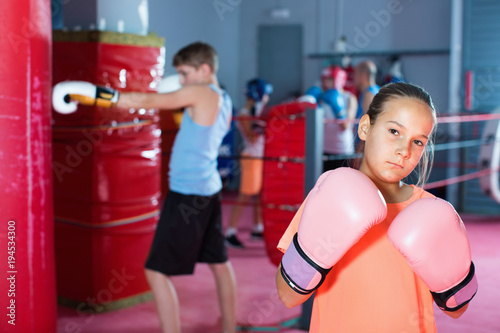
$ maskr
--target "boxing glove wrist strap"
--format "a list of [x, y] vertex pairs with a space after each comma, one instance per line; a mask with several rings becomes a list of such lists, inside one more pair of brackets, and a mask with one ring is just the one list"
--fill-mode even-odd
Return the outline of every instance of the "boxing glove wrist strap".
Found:
[[326, 276], [331, 269], [325, 269], [318, 265], [311, 259], [307, 255], [302, 249], [298, 241], [297, 233], [293, 236], [293, 240], [283, 257], [281, 263], [281, 274], [283, 278], [294, 291], [300, 294], [306, 295], [311, 293], [319, 287], [323, 282]]
[[118, 101], [119, 95], [118, 91], [111, 88], [110, 88], [98, 86], [96, 88], [96, 106], [109, 107], [114, 107]]
[[449, 311], [457, 311], [469, 302], [473, 298], [477, 291], [478, 286], [476, 277], [474, 264], [471, 261], [470, 269], [468, 275], [464, 279], [464, 280], [457, 285], [446, 291], [438, 293], [430, 291], [433, 297], [435, 302], [442, 310]]
[[119, 92], [111, 88], [104, 87], [100, 86], [95, 86], [95, 96], [87, 96], [82, 94], [76, 93], [72, 93], [68, 95], [64, 96], [65, 103], [69, 103], [71, 99], [77, 101], [85, 105], [94, 105], [100, 107], [110, 108], [115, 106], [118, 100], [119, 96]]

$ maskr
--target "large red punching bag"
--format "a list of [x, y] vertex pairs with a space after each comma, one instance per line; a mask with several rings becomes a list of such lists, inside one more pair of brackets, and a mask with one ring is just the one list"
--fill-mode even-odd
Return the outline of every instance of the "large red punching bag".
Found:
[[49, 0], [0, 1], [0, 63], [2, 69], [0, 75], [0, 256], [0, 332], [56, 332], [56, 305], [53, 231], [53, 213], [51, 155], [51, 109], [50, 105], [51, 87], [51, 13]]
[[[82, 311], [97, 313], [114, 310], [133, 305], [151, 298], [150, 288], [144, 273], [144, 267], [158, 219], [161, 179], [160, 133], [157, 110], [128, 110], [79, 105], [77, 111], [67, 115], [53, 113], [54, 208], [55, 224], [56, 273], [58, 303]], [[53, 31], [53, 84], [67, 80], [82, 80], [112, 87], [121, 91], [141, 91], [154, 92], [162, 77], [164, 64], [164, 40], [153, 34], [143, 36], [103, 31]]]

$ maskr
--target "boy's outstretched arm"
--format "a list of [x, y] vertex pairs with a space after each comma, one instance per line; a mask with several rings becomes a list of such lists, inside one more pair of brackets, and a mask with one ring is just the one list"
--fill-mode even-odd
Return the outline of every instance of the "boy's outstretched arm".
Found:
[[203, 94], [202, 90], [206, 90], [201, 86], [186, 86], [173, 92], [167, 93], [155, 93], [133, 92], [122, 92], [115, 107], [127, 109], [134, 108], [143, 108], [147, 109], [154, 108], [169, 110], [173, 110], [191, 106], [193, 106], [197, 101], [196, 95]]
[[174, 92], [161, 94], [155, 93], [133, 92], [119, 92], [112, 88], [97, 86], [91, 83], [82, 81], [65, 81], [57, 84], [53, 89], [52, 99], [55, 110], [61, 113], [70, 113], [75, 112], [79, 103], [85, 105], [94, 105], [102, 107], [136, 108], [140, 108], [176, 109], [193, 106], [203, 99], [204, 95], [208, 95], [212, 93], [203, 85], [194, 85], [186, 86]]

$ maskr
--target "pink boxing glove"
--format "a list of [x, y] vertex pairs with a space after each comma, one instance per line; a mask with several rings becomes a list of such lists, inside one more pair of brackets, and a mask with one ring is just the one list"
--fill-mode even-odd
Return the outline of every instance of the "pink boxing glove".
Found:
[[304, 206], [297, 232], [281, 261], [281, 275], [290, 287], [299, 294], [309, 294], [320, 286], [333, 265], [372, 227], [385, 219], [387, 212], [385, 200], [373, 182], [362, 172], [349, 168], [339, 168], [323, 174], [309, 194]]
[[416, 274], [420, 277], [430, 290], [436, 303], [442, 310], [455, 311], [467, 304], [474, 297], [478, 286], [474, 266], [471, 260], [470, 246], [464, 224], [455, 210], [447, 201], [437, 198], [422, 198], [410, 204], [397, 215], [388, 230], [389, 241], [400, 251]]

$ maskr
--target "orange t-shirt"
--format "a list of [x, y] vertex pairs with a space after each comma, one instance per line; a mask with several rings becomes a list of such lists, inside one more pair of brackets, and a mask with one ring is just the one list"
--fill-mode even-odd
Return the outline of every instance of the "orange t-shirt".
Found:
[[[392, 221], [401, 210], [416, 199], [433, 196], [419, 187], [414, 187], [413, 195], [408, 201], [387, 205], [388, 213], [384, 221], [370, 229], [340, 260], [332, 269], [321, 286], [316, 291], [312, 313], [310, 332], [340, 332], [353, 333], [380, 332], [389, 333], [436, 332], [432, 296], [424, 283], [412, 270], [398, 250], [391, 245], [387, 237], [387, 231]], [[285, 253], [297, 230], [302, 208], [294, 218], [278, 244], [278, 249]]]

